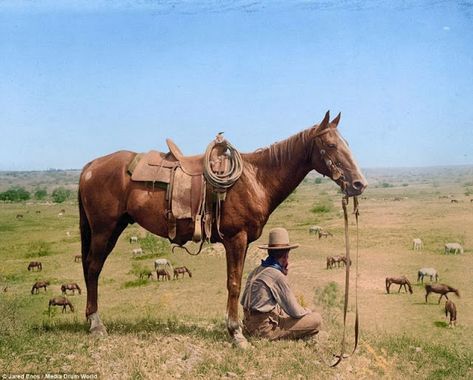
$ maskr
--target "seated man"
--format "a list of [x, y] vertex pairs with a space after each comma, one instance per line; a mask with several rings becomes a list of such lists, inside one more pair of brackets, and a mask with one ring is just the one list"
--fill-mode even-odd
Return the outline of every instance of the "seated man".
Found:
[[246, 333], [252, 336], [263, 337], [271, 340], [282, 339], [296, 339], [318, 334], [322, 321], [320, 314], [302, 307], [298, 302], [287, 281], [289, 251], [300, 244], [290, 244], [287, 230], [283, 228], [273, 228], [269, 234], [269, 243], [259, 248], [268, 250], [268, 257], [262, 261], [261, 265], [252, 271], [249, 275], [241, 301], [244, 311], [244, 318], [243, 323]]

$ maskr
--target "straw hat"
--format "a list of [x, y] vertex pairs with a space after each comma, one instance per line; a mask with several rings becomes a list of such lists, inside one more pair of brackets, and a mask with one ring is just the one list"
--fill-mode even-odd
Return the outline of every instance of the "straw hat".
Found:
[[263, 249], [270, 250], [274, 250], [293, 249], [299, 247], [298, 243], [290, 244], [289, 240], [289, 236], [287, 230], [281, 227], [277, 227], [270, 230], [269, 235], [269, 241], [267, 245], [258, 246], [258, 248]]

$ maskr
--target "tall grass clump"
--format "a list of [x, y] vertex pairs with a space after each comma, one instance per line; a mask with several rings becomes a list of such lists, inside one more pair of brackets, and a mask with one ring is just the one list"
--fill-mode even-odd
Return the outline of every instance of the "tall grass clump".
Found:
[[40, 241], [34, 241], [30, 243], [27, 247], [27, 252], [25, 256], [26, 258], [41, 257], [48, 256], [52, 254], [51, 244], [47, 242], [39, 240]]
[[315, 214], [322, 213], [328, 213], [332, 211], [333, 210], [333, 206], [331, 201], [329, 199], [326, 199], [319, 201], [314, 205], [313, 205], [310, 211]]

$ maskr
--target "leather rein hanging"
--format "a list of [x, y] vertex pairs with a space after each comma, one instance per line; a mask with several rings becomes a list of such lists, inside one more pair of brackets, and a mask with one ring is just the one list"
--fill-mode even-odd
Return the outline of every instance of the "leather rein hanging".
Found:
[[357, 237], [356, 242], [356, 260], [355, 283], [355, 338], [354, 347], [350, 355], [345, 355], [346, 319], [348, 309], [349, 289], [350, 269], [351, 265], [349, 237], [348, 218], [347, 207], [349, 200], [349, 196], [342, 197], [342, 206], [344, 213], [345, 239], [346, 253], [346, 265], [345, 288], [343, 324], [343, 333], [341, 345], [341, 350], [339, 355], [333, 355], [338, 359], [329, 367], [335, 367], [344, 359], [354, 354], [357, 348], [359, 339], [359, 323], [358, 300], [358, 294], [357, 290], [358, 286], [358, 240], [359, 236], [358, 219], [359, 215], [358, 202], [357, 196], [353, 197], [354, 211], [356, 222], [356, 233]]
[[[356, 262], [355, 285], [355, 338], [354, 347], [350, 355], [345, 354], [346, 334], [346, 318], [348, 309], [350, 272], [351, 262], [350, 255], [349, 232], [347, 206], [349, 202], [349, 196], [342, 197], [342, 206], [344, 214], [345, 245], [346, 249], [345, 256], [346, 260], [345, 283], [344, 309], [343, 316], [343, 333], [340, 354], [334, 354], [336, 361], [328, 366], [335, 367], [344, 359], [354, 354], [357, 348], [359, 339], [359, 323], [358, 300], [358, 248], [359, 233], [358, 216], [359, 218], [358, 199], [355, 195], [353, 198], [354, 212], [356, 223]], [[321, 157], [324, 161], [331, 174], [331, 178], [335, 181], [342, 179], [341, 186], [344, 191], [346, 186], [345, 177], [341, 168], [336, 161], [334, 161], [326, 149], [325, 145], [320, 136], [332, 130], [330, 127], [316, 133], [314, 137], [314, 142], [318, 149]]]

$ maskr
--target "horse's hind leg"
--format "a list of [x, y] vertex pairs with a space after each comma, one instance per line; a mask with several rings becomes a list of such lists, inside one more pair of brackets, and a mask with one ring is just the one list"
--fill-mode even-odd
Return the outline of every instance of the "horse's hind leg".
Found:
[[246, 232], [242, 231], [229, 240], [224, 240], [224, 245], [226, 250], [227, 272], [227, 288], [228, 292], [227, 309], [227, 328], [236, 346], [244, 349], [248, 347], [248, 343], [242, 332], [238, 319], [238, 301], [240, 293], [243, 268], [248, 245]]
[[87, 295], [86, 318], [91, 322], [90, 332], [94, 334], [105, 335], [106, 331], [105, 327], [101, 321], [98, 312], [97, 298], [98, 296], [98, 279], [106, 259], [114, 247], [119, 236], [129, 223], [125, 220], [121, 220], [116, 223], [115, 228], [91, 234], [90, 247], [89, 253], [83, 254], [83, 266], [84, 274], [87, 290]]

